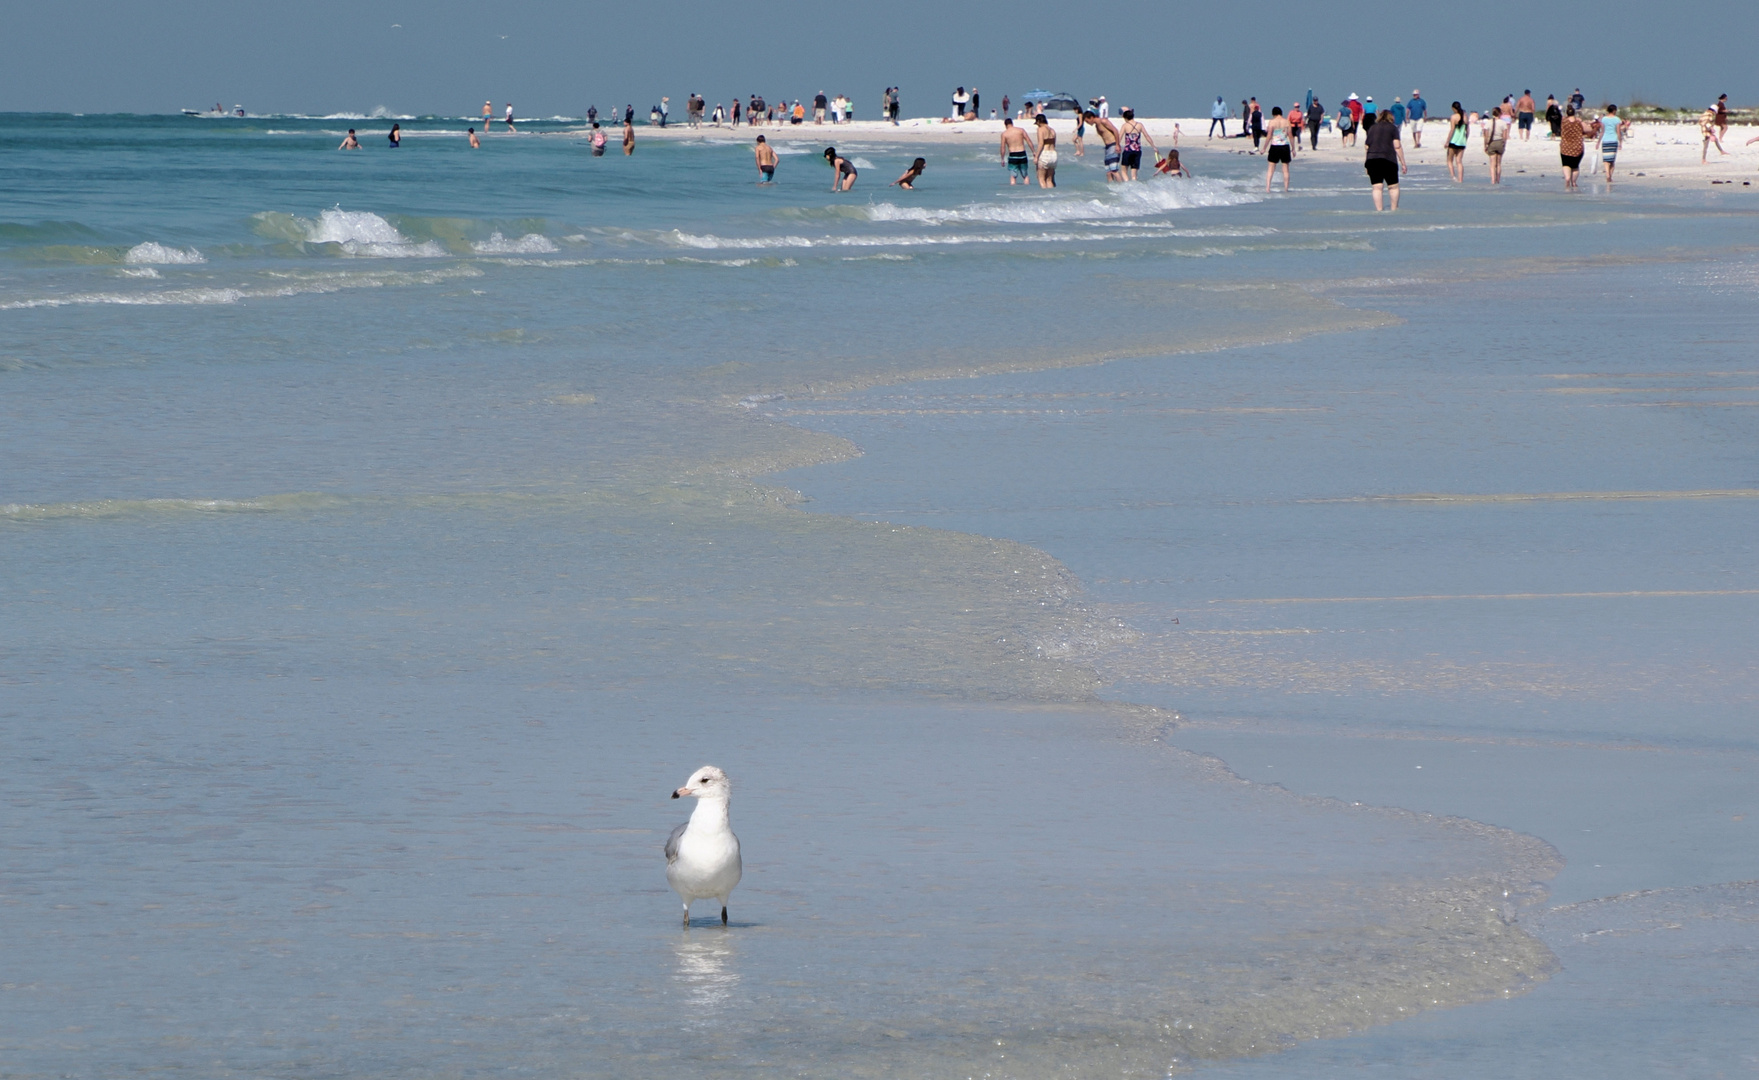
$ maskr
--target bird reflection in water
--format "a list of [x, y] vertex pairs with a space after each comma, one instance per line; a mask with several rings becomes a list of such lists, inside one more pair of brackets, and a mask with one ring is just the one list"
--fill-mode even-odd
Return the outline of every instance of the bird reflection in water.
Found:
[[676, 959], [675, 979], [682, 988], [689, 1006], [699, 1018], [712, 1015], [731, 1003], [741, 977], [735, 967], [737, 952], [733, 940], [724, 933], [716, 932], [699, 937], [687, 936], [676, 941], [673, 946]]

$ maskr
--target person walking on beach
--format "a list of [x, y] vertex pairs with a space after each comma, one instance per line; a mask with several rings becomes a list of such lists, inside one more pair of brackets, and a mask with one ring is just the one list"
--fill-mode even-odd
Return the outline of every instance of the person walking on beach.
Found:
[[914, 190], [914, 181], [920, 177], [926, 166], [925, 158], [917, 157], [903, 175], [887, 186], [896, 186], [908, 190]]
[[1621, 120], [1617, 114], [1617, 106], [1609, 104], [1606, 108], [1606, 114], [1597, 121], [1606, 181], [1611, 188], [1617, 154], [1621, 147], [1623, 137], [1629, 127], [1629, 121]]
[[822, 125], [825, 120], [828, 103], [828, 98], [821, 89], [813, 98], [813, 121], [815, 125]]
[[361, 148], [356, 135], [355, 129], [348, 129], [346, 136], [338, 148], [342, 150], [357, 150]]
[[1465, 177], [1464, 156], [1469, 136], [1469, 125], [1467, 117], [1460, 102], [1455, 100], [1452, 104], [1452, 112], [1449, 122], [1449, 133], [1446, 145], [1447, 163], [1451, 178], [1457, 183], [1463, 183]]
[[1096, 111], [1088, 110], [1083, 113], [1083, 118], [1091, 125], [1102, 140], [1104, 164], [1107, 182], [1117, 182], [1122, 180], [1121, 169], [1121, 139], [1117, 128], [1107, 119], [1099, 117]]
[[1397, 211], [1399, 202], [1399, 173], [1406, 169], [1399, 127], [1391, 122], [1388, 116], [1368, 130], [1365, 140], [1367, 147], [1365, 166], [1371, 185], [1374, 206], [1376, 211], [1382, 211], [1383, 189], [1390, 194], [1390, 210]]
[[1127, 106], [1120, 111], [1123, 122], [1119, 129], [1121, 144], [1120, 164], [1127, 180], [1137, 180], [1142, 158], [1142, 146], [1145, 139], [1151, 151], [1158, 155], [1158, 148], [1144, 126], [1136, 120], [1133, 108]]
[[1248, 101], [1246, 121], [1253, 144], [1253, 154], [1258, 151], [1265, 132], [1263, 114], [1258, 101], [1254, 95]]
[[1293, 103], [1286, 116], [1291, 137], [1290, 142], [1292, 156], [1297, 154], [1303, 138], [1303, 129], [1305, 121], [1305, 113], [1303, 103], [1298, 101]]
[[1577, 191], [1579, 171], [1585, 148], [1585, 127], [1574, 106], [1569, 106], [1559, 126], [1559, 145], [1560, 159], [1564, 173], [1565, 191]]
[[1009, 169], [1009, 184], [1014, 187], [1016, 183], [1030, 186], [1030, 170], [1032, 157], [1037, 151], [1030, 137], [1023, 129], [1015, 126], [1012, 117], [1004, 119], [999, 148], [1000, 157]]
[[756, 136], [755, 151], [755, 161], [762, 177], [758, 184], [763, 185], [773, 184], [775, 171], [779, 162], [779, 158], [773, 148], [768, 144], [764, 135], [760, 134]]
[[1408, 119], [1411, 125], [1411, 133], [1413, 137], [1413, 147], [1420, 147], [1421, 143], [1422, 127], [1427, 115], [1427, 102], [1422, 97], [1419, 89], [1414, 89], [1406, 110]]
[[854, 165], [845, 158], [839, 155], [834, 147], [828, 147], [823, 155], [833, 168], [833, 192], [851, 190], [858, 174]]
[[1282, 165], [1284, 192], [1289, 190], [1289, 171], [1292, 158], [1289, 124], [1283, 115], [1282, 107], [1274, 107], [1268, 129], [1267, 164], [1265, 191], [1270, 193], [1273, 176], [1278, 165]]
[[493, 115], [492, 100], [485, 100], [482, 112], [483, 133], [489, 133], [492, 128]]
[[1722, 146], [1716, 127], [1716, 112], [1714, 107], [1708, 107], [1700, 117], [1699, 123], [1702, 140], [1701, 164], [1707, 164], [1707, 154], [1709, 146], [1714, 143], [1717, 147], [1720, 154], [1726, 155], [1727, 151]]
[[1317, 151], [1318, 147], [1320, 130], [1325, 114], [1323, 106], [1317, 98], [1311, 98], [1307, 106], [1305, 121], [1309, 134], [1310, 146], [1312, 150]]
[[1058, 159], [1056, 148], [1056, 134], [1046, 118], [1041, 114], [1036, 117], [1038, 140], [1036, 161], [1040, 186], [1047, 189], [1056, 187], [1055, 172]]
[[969, 96], [966, 92], [964, 86], [959, 86], [952, 97], [952, 112], [949, 121], [958, 121], [963, 119], [966, 107], [969, 101]]
[[1545, 112], [1545, 116], [1548, 126], [1550, 138], [1555, 139], [1561, 137], [1563, 114], [1561, 107], [1553, 95], [1548, 94]]
[[971, 120], [975, 120], [979, 118], [980, 105], [980, 95], [977, 87], [973, 86], [970, 90], [970, 98], [966, 118]]
[[1500, 111], [1492, 110], [1487, 114], [1482, 123], [1483, 143], [1484, 151], [1488, 159], [1492, 185], [1500, 184], [1503, 158], [1509, 133], [1509, 124], [1505, 115]]
[[514, 111], [511, 103], [507, 103], [505, 108], [504, 121], [505, 126], [508, 132], [512, 133], [516, 131], [514, 124]]
[[1211, 109], [1211, 122], [1207, 138], [1213, 138], [1219, 124], [1222, 137], [1227, 139], [1226, 122], [1230, 113], [1222, 96], [1218, 95]]
[[1335, 120], [1335, 125], [1340, 137], [1340, 148], [1347, 148], [1354, 145], [1355, 139], [1355, 123], [1354, 116], [1347, 102], [1340, 105]]
[[1535, 100], [1532, 96], [1530, 89], [1526, 89], [1516, 105], [1516, 110], [1521, 141], [1530, 141], [1531, 131], [1535, 116], [1536, 109]]
[[467, 128], [468, 144], [471, 149], [480, 149], [480, 141], [474, 127]]
[[632, 156], [635, 145], [635, 133], [632, 116], [626, 116], [622, 139], [622, 148], [626, 156]]
[[663, 128], [666, 127], [669, 119], [669, 97], [663, 95], [658, 109], [659, 115], [659, 126]]
[[1726, 135], [1729, 119], [1729, 112], [1727, 106], [1727, 93], [1719, 95], [1715, 106], [1716, 112], [1716, 126], [1718, 131], [1719, 139]]

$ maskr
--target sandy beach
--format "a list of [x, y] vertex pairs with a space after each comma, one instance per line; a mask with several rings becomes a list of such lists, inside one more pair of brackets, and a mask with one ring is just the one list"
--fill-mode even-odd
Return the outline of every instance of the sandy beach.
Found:
[[[1696, 123], [1634, 122], [1619, 156], [1616, 182], [1679, 187], [1750, 184], [1759, 178], [1759, 145], [1745, 145], [1759, 130], [1751, 125], [1730, 126], [1722, 144], [1729, 153], [1720, 156], [1712, 145], [1709, 163], [1699, 164], [1701, 142]], [[637, 125], [637, 139], [751, 141], [758, 133], [780, 146], [801, 142], [828, 145], [844, 142], [926, 148], [953, 145], [994, 147], [1003, 126], [1000, 120], [945, 123], [936, 118], [912, 118], [895, 125], [877, 121], [857, 121], [840, 125], [782, 124], [737, 128], [675, 124], [665, 128]], [[1188, 168], [1200, 175], [1204, 157], [1222, 154], [1249, 155], [1250, 138], [1205, 139], [1209, 118], [1142, 118], [1158, 147], [1171, 147], [1176, 128], [1180, 134], [1178, 146]], [[1541, 126], [1530, 140], [1511, 139], [1504, 157], [1507, 174], [1562, 173], [1555, 141], [1546, 137]], [[1422, 147], [1412, 146], [1410, 124], [1406, 127], [1405, 146], [1409, 167], [1444, 169], [1445, 118], [1425, 122]], [[1359, 136], [1354, 147], [1340, 147], [1336, 132], [1325, 131], [1318, 150], [1309, 150], [1305, 141], [1294, 163], [1297, 186], [1302, 161], [1336, 162], [1362, 158], [1366, 150]], [[1467, 152], [1467, 184], [1487, 184], [1488, 164], [1481, 138], [1474, 134]], [[1067, 147], [1074, 127], [1070, 119], [1052, 120], [1060, 143]], [[1599, 154], [1591, 152], [1582, 164], [1584, 180], [1598, 174]], [[1084, 141], [1090, 149], [1099, 143], [1091, 133]], [[1232, 120], [1229, 130], [1238, 130], [1238, 120]]]

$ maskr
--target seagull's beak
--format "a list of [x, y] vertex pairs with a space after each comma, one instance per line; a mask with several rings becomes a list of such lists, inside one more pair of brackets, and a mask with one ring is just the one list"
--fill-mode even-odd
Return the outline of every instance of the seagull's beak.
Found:
[[676, 799], [684, 796], [693, 794], [692, 790], [687, 786], [678, 789], [673, 792], [672, 798]]

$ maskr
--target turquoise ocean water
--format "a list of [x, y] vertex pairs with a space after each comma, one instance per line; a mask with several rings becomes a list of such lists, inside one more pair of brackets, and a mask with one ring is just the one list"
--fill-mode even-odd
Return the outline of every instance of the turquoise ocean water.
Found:
[[[410, 121], [393, 151], [378, 120], [0, 116], [0, 789], [0, 1076], [1167, 1076], [1731, 1076], [1758, 1073], [1759, 969], [1759, 634], [1759, 199], [1747, 190], [1558, 193], [1556, 177], [1517, 173], [1500, 192], [1414, 169], [1398, 215], [1372, 214], [1358, 166], [1297, 162], [1295, 195], [1265, 199], [1253, 160], [1188, 148], [1194, 179], [1107, 188], [1095, 161], [1065, 161], [1058, 191], [1010, 190], [990, 148], [889, 145], [836, 131], [862, 178], [838, 196], [816, 155], [786, 145], [776, 186], [758, 187], [745, 143], [647, 139], [598, 159], [563, 121], [466, 147], [457, 121]], [[746, 866], [729, 927], [678, 929], [659, 846], [682, 813], [668, 793], [708, 762], [729, 771]], [[920, 153], [930, 168], [915, 193], [883, 187]], [[351, 124], [366, 149], [333, 150]]]

